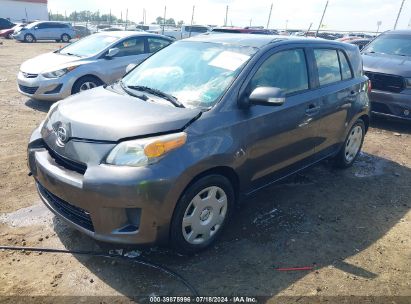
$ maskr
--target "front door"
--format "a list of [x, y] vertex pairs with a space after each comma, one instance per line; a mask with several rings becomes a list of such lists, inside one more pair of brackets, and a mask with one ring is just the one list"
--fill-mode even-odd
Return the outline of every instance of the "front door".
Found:
[[107, 66], [110, 70], [110, 78], [108, 83], [114, 82], [122, 77], [126, 73], [126, 69], [127, 65], [132, 64], [137, 64], [139, 63], [149, 56], [146, 45], [146, 37], [134, 37], [125, 40], [112, 47], [115, 48], [119, 48], [119, 53], [107, 62]]
[[307, 63], [307, 51], [303, 48], [279, 50], [264, 60], [249, 82], [246, 92], [251, 93], [254, 88], [261, 86], [277, 87], [284, 90], [286, 94], [286, 102], [280, 106], [270, 106], [252, 105], [248, 110], [248, 118], [245, 123], [247, 124], [246, 145], [247, 162], [244, 167], [244, 174], [248, 175], [249, 182], [251, 187], [248, 192], [263, 186], [277, 179], [310, 162], [310, 158], [314, 155], [316, 146], [323, 140], [318, 137], [318, 122], [319, 104], [321, 100], [317, 95], [311, 91], [310, 75]]

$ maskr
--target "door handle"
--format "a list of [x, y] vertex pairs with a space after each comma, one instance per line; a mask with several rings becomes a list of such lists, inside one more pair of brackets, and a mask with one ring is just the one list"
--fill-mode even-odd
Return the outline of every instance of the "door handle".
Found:
[[320, 108], [320, 107], [314, 104], [310, 104], [306, 110], [305, 111], [306, 114], [311, 115], [312, 115], [318, 112]]

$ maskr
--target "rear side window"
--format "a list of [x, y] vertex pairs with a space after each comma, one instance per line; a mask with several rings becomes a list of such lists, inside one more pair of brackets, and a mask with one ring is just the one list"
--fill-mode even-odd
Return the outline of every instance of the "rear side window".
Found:
[[314, 52], [315, 57], [319, 76], [319, 81], [321, 86], [329, 84], [336, 82], [341, 81], [341, 75], [339, 62], [338, 55], [336, 50], [326, 49], [315, 49]]
[[340, 61], [342, 78], [344, 80], [353, 78], [352, 72], [346, 56], [342, 51], [338, 51]]
[[148, 38], [148, 41], [149, 53], [153, 53], [169, 45], [170, 43], [170, 41], [164, 39], [154, 38]]
[[305, 55], [304, 51], [301, 49], [282, 51], [274, 54], [265, 61], [254, 75], [251, 81], [251, 91], [258, 87], [276, 87], [282, 89], [288, 94], [308, 89], [309, 87], [307, 67]]

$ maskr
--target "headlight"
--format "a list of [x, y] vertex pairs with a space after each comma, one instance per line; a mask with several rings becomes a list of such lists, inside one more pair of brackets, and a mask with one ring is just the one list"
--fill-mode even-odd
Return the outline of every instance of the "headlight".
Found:
[[45, 73], [41, 74], [46, 78], [58, 78], [62, 76], [75, 69], [78, 66], [73, 66], [66, 68], [50, 72]]
[[405, 79], [406, 81], [406, 87], [411, 89], [411, 78], [407, 78]]
[[108, 164], [120, 166], [135, 166], [133, 167], [144, 166], [156, 162], [167, 153], [184, 145], [186, 141], [187, 135], [184, 131], [179, 133], [143, 139], [121, 142], [110, 152], [106, 159], [105, 163]]

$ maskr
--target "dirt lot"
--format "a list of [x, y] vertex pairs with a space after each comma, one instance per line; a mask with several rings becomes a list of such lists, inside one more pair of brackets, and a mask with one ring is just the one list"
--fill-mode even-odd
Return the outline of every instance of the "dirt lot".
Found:
[[[194, 257], [183, 257], [159, 248], [143, 251], [142, 256], [152, 261], [166, 265], [181, 274], [195, 286], [201, 295], [234, 295], [265, 296], [265, 300], [299, 303], [318, 299], [304, 297], [319, 296], [332, 302], [346, 300], [351, 303], [356, 299], [366, 299], [354, 297], [344, 298], [334, 296], [373, 296], [372, 300], [383, 303], [389, 300], [383, 296], [408, 296], [395, 299], [396, 303], [411, 303], [411, 125], [377, 119], [367, 135], [362, 155], [353, 168], [343, 171], [334, 170], [330, 164], [325, 162], [285, 181], [260, 192], [237, 212], [221, 240], [214, 248]], [[94, 241], [65, 225], [43, 207], [35, 191], [33, 180], [27, 174], [25, 150], [30, 133], [46, 115], [50, 103], [30, 100], [17, 92], [15, 79], [21, 62], [34, 56], [58, 48], [58, 43], [23, 44], [1, 39], [0, 55], [0, 245], [37, 246], [83, 250], [99, 249]], [[0, 302], [35, 301], [41, 302], [47, 299], [32, 296], [127, 296], [122, 298], [105, 298], [105, 302], [130, 300], [137, 296], [191, 294], [181, 283], [158, 271], [141, 266], [94, 257], [23, 252], [18, 253], [3, 251], [0, 255]], [[276, 267], [314, 266], [314, 271], [279, 272]], [[73, 298], [49, 298], [50, 301], [61, 302]], [[102, 298], [83, 298], [84, 303]]]

